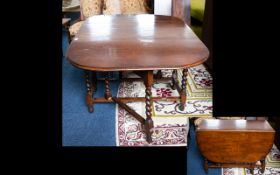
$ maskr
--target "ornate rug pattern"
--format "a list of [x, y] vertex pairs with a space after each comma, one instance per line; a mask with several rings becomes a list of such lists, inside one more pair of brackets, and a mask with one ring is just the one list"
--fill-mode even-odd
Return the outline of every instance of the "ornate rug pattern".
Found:
[[[262, 174], [260, 170], [256, 168], [254, 170], [254, 175], [280, 175], [280, 153], [276, 146], [274, 144], [273, 147], [268, 155], [267, 154], [266, 161], [266, 165], [265, 172]], [[222, 175], [252, 175], [248, 169], [246, 168], [226, 168], [222, 169]], [[259, 163], [261, 162], [256, 162]]]
[[[187, 96], [186, 107], [184, 111], [179, 111], [179, 102], [171, 102], [159, 101], [153, 103], [152, 116], [154, 123], [153, 142], [149, 144], [146, 141], [146, 137], [141, 127], [141, 124], [123, 109], [116, 106], [116, 145], [119, 146], [187, 146], [187, 137], [189, 125], [189, 117], [205, 117], [212, 118], [212, 77], [203, 65], [200, 65], [189, 69], [187, 80]], [[120, 83], [117, 97], [145, 97], [145, 87], [142, 81], [134, 82], [124, 82]], [[172, 90], [168, 81], [159, 83], [155, 82], [152, 88], [152, 92], [153, 96], [165, 97], [172, 96], [180, 96], [176, 90]], [[145, 117], [145, 103], [141, 102], [126, 103], [129, 106], [142, 116]], [[164, 77], [170, 77], [172, 73], [171, 69], [162, 72]], [[124, 74], [122, 76], [129, 77], [138, 77], [131, 73]], [[178, 71], [179, 76], [181, 77], [183, 71]]]

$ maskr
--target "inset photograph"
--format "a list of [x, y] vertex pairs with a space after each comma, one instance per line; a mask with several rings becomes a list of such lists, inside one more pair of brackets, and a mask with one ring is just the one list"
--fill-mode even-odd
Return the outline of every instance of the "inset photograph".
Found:
[[198, 118], [191, 119], [191, 122], [188, 154], [188, 174], [194, 174], [223, 175], [276, 175], [280, 174], [280, 153], [278, 148], [280, 148], [280, 117], [247, 117], [215, 117], [210, 119]]

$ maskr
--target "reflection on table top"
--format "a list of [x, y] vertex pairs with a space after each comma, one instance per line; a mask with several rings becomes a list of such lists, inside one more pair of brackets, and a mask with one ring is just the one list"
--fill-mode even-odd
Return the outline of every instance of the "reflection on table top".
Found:
[[196, 130], [199, 132], [200, 131], [207, 131], [211, 130], [216, 131], [243, 131], [243, 130], [247, 131], [251, 131], [258, 132], [256, 131], [266, 132], [264, 131], [270, 132], [274, 132], [273, 128], [270, 125], [266, 120], [262, 121], [252, 120], [222, 120], [204, 119], [206, 120], [202, 120], [200, 124], [198, 125]]
[[99, 15], [88, 18], [84, 23], [76, 36], [70, 44], [67, 57], [72, 64], [82, 69], [102, 71], [147, 70], [172, 69], [186, 68], [203, 63], [209, 57], [209, 52], [207, 48], [184, 22], [178, 18], [168, 16], [146, 15], [121, 15], [111, 16]]

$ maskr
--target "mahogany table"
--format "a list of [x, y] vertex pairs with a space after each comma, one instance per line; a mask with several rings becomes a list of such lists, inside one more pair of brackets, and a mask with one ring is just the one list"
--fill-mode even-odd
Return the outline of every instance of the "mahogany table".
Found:
[[[254, 167], [261, 168], [261, 173], [264, 173], [265, 167], [265, 159], [267, 155], [273, 146], [275, 131], [266, 120], [261, 121], [249, 120], [218, 120], [204, 119], [199, 124], [196, 129], [196, 138], [198, 147], [201, 153], [205, 159], [204, 166], [205, 172], [207, 173], [209, 168], [220, 168], [222, 167], [227, 168], [238, 167], [249, 168], [252, 175]], [[256, 164], [257, 160], [261, 162], [261, 165]]]
[[[148, 143], [152, 142], [151, 136], [153, 131], [152, 108], [152, 102], [159, 100], [180, 100], [180, 110], [184, 110], [186, 99], [186, 90], [187, 68], [201, 64], [206, 61], [209, 55], [209, 51], [206, 47], [186, 24], [178, 18], [170, 16], [161, 16], [146, 14], [141, 15], [119, 15], [111, 16], [101, 15], [90, 17], [85, 21], [77, 34], [73, 39], [69, 47], [67, 58], [72, 65], [85, 70], [86, 76], [87, 94], [86, 99], [89, 111], [93, 113], [93, 104], [103, 102], [115, 102], [126, 110], [141, 123], [147, 137]], [[93, 98], [93, 94], [96, 89], [96, 71], [108, 72], [115, 71], [133, 71], [142, 78], [146, 87], [146, 97], [136, 97], [130, 98], [112, 97], [108, 78], [105, 78], [105, 93], [104, 98]], [[154, 77], [153, 70], [163, 70], [165, 69], [172, 69], [172, 88], [177, 89], [180, 95], [179, 97], [152, 97], [151, 87], [155, 79], [160, 78], [158, 75]], [[146, 105], [146, 119], [141, 116], [128, 106], [124, 102], [145, 101]], [[179, 69], [183, 69], [183, 73], [181, 87], [179, 85], [176, 72]]]

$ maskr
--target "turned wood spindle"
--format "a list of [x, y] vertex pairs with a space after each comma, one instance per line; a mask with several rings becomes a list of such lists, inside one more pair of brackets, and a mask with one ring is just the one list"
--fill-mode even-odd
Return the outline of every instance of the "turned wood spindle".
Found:
[[146, 109], [146, 116], [150, 118], [152, 115], [152, 108], [151, 93], [152, 95], [151, 91], [151, 87], [147, 87], [145, 91], [146, 95], [145, 97]]
[[92, 82], [90, 80], [90, 74], [89, 76], [90, 72], [89, 71], [85, 71], [86, 84], [87, 92], [86, 101], [88, 108], [88, 110], [91, 114], [94, 111], [93, 106], [93, 99], [92, 95], [93, 97], [92, 86]]
[[186, 98], [186, 89], [187, 77], [188, 69], [183, 69], [182, 82], [181, 86], [180, 99], [180, 103], [179, 108], [182, 112], [185, 108]]
[[152, 142], [152, 137], [151, 137], [153, 132], [152, 130], [154, 126], [153, 124], [152, 115], [152, 99], [151, 101], [152, 94], [151, 87], [152, 89], [153, 79], [153, 71], [148, 71], [146, 72], [145, 83], [146, 88], [145, 92], [146, 94], [145, 96], [146, 112], [145, 129], [147, 138], [147, 142], [150, 143]]
[[109, 83], [109, 76], [107, 72], [105, 76], [106, 77], [105, 80], [105, 92], [104, 97], [108, 100], [110, 100], [112, 97], [112, 95]]

